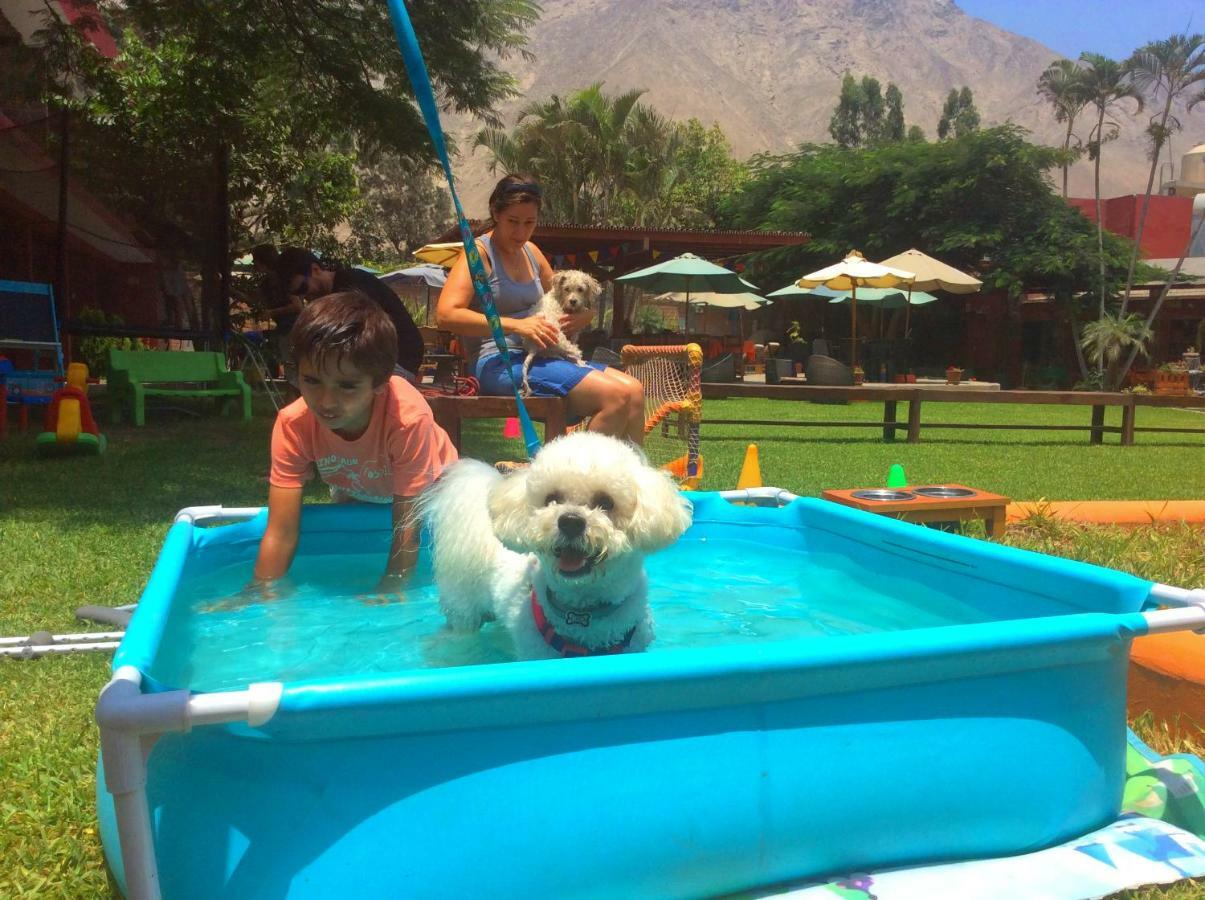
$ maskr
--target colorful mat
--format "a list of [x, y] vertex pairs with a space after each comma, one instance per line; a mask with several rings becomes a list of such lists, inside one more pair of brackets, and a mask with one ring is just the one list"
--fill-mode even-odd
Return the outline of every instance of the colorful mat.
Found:
[[748, 896], [798, 900], [831, 900], [835, 897], [868, 900], [929, 900], [936, 897], [957, 897], [961, 900], [1086, 900], [1145, 885], [1169, 883], [1205, 875], [1205, 763], [1188, 754], [1161, 757], [1130, 732], [1122, 815], [1113, 824], [1058, 846], [1019, 856], [849, 875]]

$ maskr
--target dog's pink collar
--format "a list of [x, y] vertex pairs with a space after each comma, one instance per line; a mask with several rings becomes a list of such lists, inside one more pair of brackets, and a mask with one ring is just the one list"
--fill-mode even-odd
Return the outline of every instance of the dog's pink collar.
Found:
[[589, 648], [571, 641], [558, 634], [548, 619], [539, 602], [536, 590], [533, 585], [531, 592], [531, 606], [535, 624], [545, 642], [563, 657], [579, 657], [597, 655], [611, 655], [621, 653], [628, 649], [636, 629], [635, 625], [627, 632], [621, 640], [609, 646], [600, 648]]

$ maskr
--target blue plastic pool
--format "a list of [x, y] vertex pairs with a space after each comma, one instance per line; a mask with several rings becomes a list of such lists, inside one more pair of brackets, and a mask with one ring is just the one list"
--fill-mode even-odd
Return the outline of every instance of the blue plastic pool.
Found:
[[[248, 577], [264, 518], [213, 527], [182, 520], [173, 526], [113, 666], [140, 677], [143, 695], [218, 699], [253, 682], [277, 682], [266, 722], [208, 724], [158, 737], [147, 760], [145, 792], [164, 897], [487, 896], [711, 896], [806, 876], [928, 861], [1019, 853], [1058, 842], [1110, 822], [1119, 810], [1125, 745], [1125, 681], [1129, 638], [1145, 632], [1151, 583], [1120, 573], [950, 535], [810, 499], [775, 509], [731, 505], [716, 494], [693, 494], [695, 522], [679, 546], [649, 562], [658, 639], [649, 653], [573, 660], [505, 662], [487, 630], [468, 646], [441, 634], [432, 592], [418, 590], [404, 607], [368, 607], [354, 599], [380, 569], [389, 539], [387, 509], [307, 507], [297, 568], [300, 584], [291, 601], [205, 611]], [[105, 853], [124, 886], [117, 831], [102, 769], [98, 795]], [[349, 573], [336, 591], [321, 584], [336, 572]]]

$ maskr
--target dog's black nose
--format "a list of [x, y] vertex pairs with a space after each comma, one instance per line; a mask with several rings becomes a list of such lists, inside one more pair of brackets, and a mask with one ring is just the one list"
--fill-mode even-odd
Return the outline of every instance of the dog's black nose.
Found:
[[585, 518], [579, 514], [571, 513], [564, 513], [558, 517], [558, 530], [568, 537], [575, 538], [580, 536], [584, 533], [586, 524]]

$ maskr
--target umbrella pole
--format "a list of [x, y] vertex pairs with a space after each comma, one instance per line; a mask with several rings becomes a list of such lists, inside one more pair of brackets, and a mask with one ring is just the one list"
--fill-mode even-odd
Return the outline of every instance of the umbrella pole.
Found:
[[909, 336], [910, 324], [910, 313], [912, 290], [913, 290], [911, 282], [909, 285], [905, 310], [906, 314], [905, 325], [904, 339], [907, 340]]
[[857, 321], [856, 298], [856, 283], [851, 283], [851, 368], [856, 368], [858, 363], [857, 358]]

